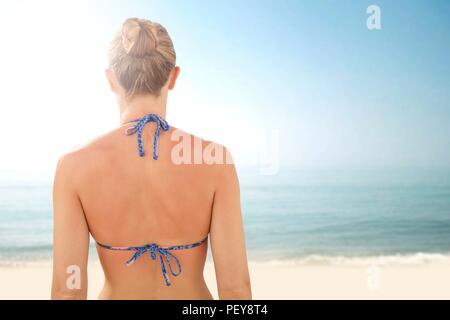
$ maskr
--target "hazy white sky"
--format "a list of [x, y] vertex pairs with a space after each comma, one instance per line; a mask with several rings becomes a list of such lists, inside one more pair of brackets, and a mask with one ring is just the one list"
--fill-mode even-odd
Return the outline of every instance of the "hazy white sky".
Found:
[[139, 16], [158, 21], [165, 25], [174, 40], [182, 73], [176, 89], [169, 98], [168, 117], [169, 123], [210, 140], [216, 140], [230, 148], [238, 163], [258, 163], [258, 148], [274, 129], [280, 136], [279, 149], [282, 163], [308, 165], [450, 165], [449, 50], [449, 24], [446, 14], [449, 8], [446, 2], [437, 1], [434, 7], [408, 1], [408, 6], [380, 0], [384, 27], [379, 31], [368, 31], [365, 25], [367, 3], [324, 1], [247, 1], [103, 1], [0, 1], [0, 101], [3, 121], [0, 127], [0, 168], [34, 170], [52, 168], [58, 156], [75, 145], [90, 139], [118, 125], [118, 114], [114, 99], [107, 86], [103, 73], [106, 63], [107, 46], [114, 32], [126, 17]]

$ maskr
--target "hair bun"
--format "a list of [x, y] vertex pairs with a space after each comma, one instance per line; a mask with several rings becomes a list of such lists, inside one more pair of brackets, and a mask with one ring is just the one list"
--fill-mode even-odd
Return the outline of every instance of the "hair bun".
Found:
[[157, 48], [157, 38], [154, 33], [154, 28], [153, 23], [147, 20], [140, 19], [136, 18], [131, 18], [126, 20], [123, 24], [122, 29], [122, 44], [124, 49], [127, 54], [137, 58], [141, 58], [152, 54]]
[[131, 18], [126, 20], [116, 34], [111, 42], [109, 50], [109, 64], [110, 68], [114, 73], [119, 83], [125, 91], [127, 98], [133, 97], [139, 95], [151, 94], [157, 96], [160, 94], [162, 88], [166, 85], [172, 70], [176, 64], [176, 54], [173, 43], [167, 31], [161, 24], [147, 20], [135, 18]]

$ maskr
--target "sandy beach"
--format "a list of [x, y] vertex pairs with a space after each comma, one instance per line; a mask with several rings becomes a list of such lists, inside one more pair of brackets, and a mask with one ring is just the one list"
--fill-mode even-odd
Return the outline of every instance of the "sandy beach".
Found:
[[[253, 295], [254, 299], [450, 299], [450, 265], [447, 261], [414, 265], [388, 265], [384, 266], [370, 265], [297, 265], [293, 263], [250, 263]], [[35, 263], [0, 267], [0, 299], [49, 299], [50, 295], [51, 271], [51, 264], [47, 262]], [[103, 275], [99, 262], [91, 262], [89, 269], [89, 299], [95, 299], [102, 286]], [[217, 298], [217, 292], [214, 271], [212, 263], [207, 263], [205, 270], [205, 278], [214, 297]]]

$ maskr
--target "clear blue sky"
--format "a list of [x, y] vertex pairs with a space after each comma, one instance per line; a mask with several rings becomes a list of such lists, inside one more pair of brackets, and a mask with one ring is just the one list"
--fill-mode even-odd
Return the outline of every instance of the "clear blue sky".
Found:
[[[96, 29], [92, 34], [92, 42], [103, 46], [126, 17], [137, 16], [160, 22], [167, 28], [174, 41], [182, 74], [168, 113], [179, 127], [210, 138], [219, 138], [246, 162], [254, 156], [255, 150], [246, 138], [254, 135], [257, 130], [279, 130], [281, 139], [280, 151], [282, 163], [312, 165], [394, 165], [417, 166], [450, 166], [450, 41], [449, 1], [228, 1], [169, 0], [151, 1], [103, 1], [88, 2], [83, 5], [83, 23], [91, 23]], [[366, 7], [376, 3], [381, 9], [382, 30], [371, 31], [366, 28]], [[234, 131], [234, 139], [226, 139], [229, 131]]]

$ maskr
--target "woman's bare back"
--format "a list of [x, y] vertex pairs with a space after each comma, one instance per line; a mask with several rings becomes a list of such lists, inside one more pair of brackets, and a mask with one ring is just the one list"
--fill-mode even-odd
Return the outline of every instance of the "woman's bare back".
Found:
[[[210, 235], [210, 239], [219, 295], [220, 299], [250, 299], [251, 293], [239, 196], [239, 186], [234, 166], [228, 163], [228, 152], [219, 145], [201, 141], [201, 150], [213, 146], [216, 164], [208, 164], [195, 158], [195, 147], [199, 145], [192, 136], [174, 128], [161, 134], [158, 148], [159, 160], [152, 159], [154, 123], [148, 123], [143, 134], [143, 147], [147, 156], [139, 157], [136, 137], [124, 134], [127, 124], [64, 156], [59, 160], [54, 183], [54, 264], [52, 294], [53, 298], [87, 298], [87, 265], [90, 234], [100, 243], [115, 247], [131, 247], [157, 244], [162, 247], [195, 243]], [[176, 277], [172, 275], [166, 263], [165, 267], [172, 286], [166, 286], [160, 261], [151, 259], [151, 252], [146, 252], [129, 267], [125, 263], [134, 253], [130, 251], [112, 251], [96, 246], [105, 275], [105, 284], [99, 298], [106, 299], [212, 299], [211, 294], [204, 281], [203, 272], [207, 251], [207, 242], [194, 248], [172, 251], [182, 266], [182, 273]], [[67, 276], [67, 266], [80, 266], [82, 287], [76, 290], [65, 287]], [[186, 161], [186, 151], [194, 163], [178, 164], [180, 154]], [[173, 135], [184, 140], [184, 150], [179, 148], [183, 141], [172, 139]], [[217, 157], [217, 151], [222, 149], [222, 155]]]
[[[143, 133], [143, 146], [146, 153], [144, 157], [139, 157], [136, 136], [126, 136], [123, 131], [131, 125], [126, 125], [105, 135], [77, 151], [79, 165], [77, 174], [79, 195], [90, 231], [95, 240], [108, 245], [121, 247], [138, 246], [154, 243], [163, 246], [190, 244], [204, 239], [209, 234], [215, 186], [214, 166], [203, 164], [175, 164], [172, 160], [172, 148], [181, 142], [171, 140], [172, 133], [179, 129], [172, 128], [160, 134], [158, 151], [159, 157], [157, 161], [152, 158], [155, 123], [147, 123]], [[166, 297], [209, 299], [211, 295], [203, 280], [203, 271], [207, 250], [207, 242], [195, 248], [173, 251], [182, 266], [182, 273], [176, 278], [169, 273], [171, 287], [165, 286], [159, 259], [151, 261], [149, 252], [142, 256], [131, 266], [124, 264], [134, 253], [129, 251], [122, 252], [106, 250], [97, 246], [99, 255], [105, 274], [105, 285], [100, 298], [162, 298]], [[191, 139], [192, 135], [184, 134], [182, 137]], [[175, 271], [177, 265], [172, 265]]]

